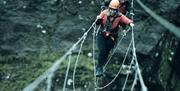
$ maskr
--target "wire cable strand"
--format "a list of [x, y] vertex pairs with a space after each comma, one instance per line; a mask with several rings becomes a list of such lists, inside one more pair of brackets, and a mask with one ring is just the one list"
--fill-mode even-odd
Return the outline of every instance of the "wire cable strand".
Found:
[[63, 91], [66, 91], [66, 87], [67, 79], [70, 67], [71, 61], [71, 54], [73, 53], [70, 53], [68, 59], [69, 57], [68, 64], [66, 71], [65, 80], [63, 86]]
[[175, 25], [166, 20], [160, 16], [158, 15], [146, 6], [139, 0], [136, 0], [141, 7], [151, 16], [163, 26], [167, 29], [178, 37], [180, 37], [180, 28], [175, 26]]
[[23, 91], [34, 91], [35, 87], [36, 89], [37, 87], [42, 81], [48, 77], [48, 75], [53, 74], [54, 74], [54, 73], [58, 68], [62, 62], [67, 57], [70, 52], [72, 52], [73, 49], [74, 51], [74, 49], [83, 39], [85, 35], [87, 35], [95, 24], [97, 20], [98, 19], [96, 19], [89, 28], [83, 35], [70, 49], [60, 58], [56, 60], [50, 68], [46, 70], [43, 74], [38, 77], [31, 83], [24, 88]]
[[79, 59], [83, 45], [85, 40], [87, 36], [88, 35], [84, 36], [84, 38], [81, 43], [80, 47], [77, 58], [75, 62], [75, 64], [73, 74], [73, 91], [76, 91], [75, 86], [75, 76], [77, 65], [79, 61]]

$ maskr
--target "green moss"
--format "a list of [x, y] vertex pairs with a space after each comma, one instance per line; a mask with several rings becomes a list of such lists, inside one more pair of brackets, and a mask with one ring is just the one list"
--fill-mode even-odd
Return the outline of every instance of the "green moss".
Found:
[[[18, 91], [22, 90], [22, 89], [33, 81], [39, 76], [45, 72], [48, 68], [52, 66], [53, 62], [57, 59], [61, 57], [60, 56], [58, 53], [53, 53], [51, 54], [40, 54], [42, 55], [31, 54], [23, 56], [12, 55], [6, 56], [0, 56], [0, 70], [1, 84], [0, 82], [1, 91]], [[92, 58], [88, 58], [85, 56], [80, 56], [77, 68], [76, 75], [76, 80], [83, 82], [89, 80], [93, 80], [93, 62]], [[56, 73], [60, 74], [63, 81], [64, 79], [65, 73], [69, 59], [67, 58], [68, 59], [64, 60], [59, 69]], [[72, 75], [76, 58], [78, 57], [76, 56], [72, 56], [71, 64], [70, 69], [70, 77], [72, 77]], [[58, 74], [57, 76], [59, 76]]]
[[0, 70], [1, 84], [0, 82], [1, 91], [18, 91], [22, 90], [25, 86], [34, 80], [40, 75], [48, 68], [50, 67], [53, 61], [59, 57], [56, 53], [50, 55], [46, 54], [42, 54], [41, 56], [37, 56], [36, 54], [29, 54], [24, 56], [12, 55], [4, 56], [0, 56]]

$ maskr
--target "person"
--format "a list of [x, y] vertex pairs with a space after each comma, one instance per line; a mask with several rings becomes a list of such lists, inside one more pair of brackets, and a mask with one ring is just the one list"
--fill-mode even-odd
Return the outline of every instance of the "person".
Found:
[[[130, 4], [129, 0], [119, 0], [120, 4], [119, 10], [122, 14], [127, 15], [129, 14], [130, 10]], [[104, 0], [106, 1], [102, 2], [101, 6], [101, 10], [103, 10], [107, 9], [110, 3], [110, 1], [113, 1], [111, 0]]]
[[103, 74], [103, 67], [107, 61], [107, 60], [109, 53], [114, 46], [117, 41], [118, 35], [119, 25], [123, 23], [127, 25], [133, 26], [134, 25], [132, 20], [128, 18], [118, 10], [120, 6], [120, 4], [118, 0], [112, 0], [109, 5], [108, 9], [103, 10], [97, 17], [97, 21], [96, 23], [97, 25], [101, 25], [99, 32], [98, 30], [97, 39], [97, 45], [99, 50], [98, 61], [97, 65], [96, 66], [96, 76], [102, 76]]
[[[118, 10], [120, 11], [118, 12], [120, 12], [128, 17], [130, 17], [132, 13], [131, 8], [131, 6], [129, 0], [119, 0], [120, 4], [120, 6]], [[110, 3], [110, 1], [113, 1], [111, 0], [104, 0], [104, 2], [102, 2], [101, 6], [101, 10], [103, 10], [107, 9]], [[121, 25], [123, 29], [124, 34], [126, 34], [126, 31], [124, 31], [128, 29], [128, 27], [124, 24], [122, 23]]]

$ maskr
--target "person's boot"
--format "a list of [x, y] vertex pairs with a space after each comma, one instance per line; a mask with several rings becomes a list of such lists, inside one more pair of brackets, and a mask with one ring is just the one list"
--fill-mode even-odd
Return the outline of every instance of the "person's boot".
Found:
[[103, 75], [103, 70], [102, 66], [96, 66], [96, 75], [95, 73], [96, 77], [104, 76]]

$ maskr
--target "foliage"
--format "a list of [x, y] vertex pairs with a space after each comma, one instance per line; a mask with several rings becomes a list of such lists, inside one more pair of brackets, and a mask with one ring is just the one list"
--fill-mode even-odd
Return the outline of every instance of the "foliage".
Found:
[[[1, 84], [0, 82], [1, 91], [18, 91], [22, 90], [25, 86], [29, 84], [33, 81], [53, 64], [54, 60], [58, 59], [61, 56], [57, 53], [54, 53], [50, 54], [41, 54], [35, 55], [37, 54], [32, 54], [21, 56], [16, 55], [0, 56], [0, 78]], [[78, 79], [79, 81], [80, 82], [84, 82], [87, 80], [91, 80], [91, 79], [93, 75], [93, 63], [91, 58], [87, 58], [86, 56], [80, 56], [79, 62], [77, 68], [77, 73], [76, 71], [77, 76], [75, 76], [77, 81]], [[60, 69], [55, 73], [57, 74], [61, 74], [62, 81], [64, 81], [64, 78], [66, 69], [68, 62], [68, 58], [60, 65]], [[72, 58], [70, 69], [70, 77], [72, 77], [72, 75], [76, 58], [76, 56], [75, 54]], [[79, 83], [76, 85], [80, 85]], [[56, 78], [55, 76], [54, 78]]]
[[27, 84], [31, 82], [35, 79], [47, 69], [52, 63], [52, 61], [58, 57], [56, 54], [49, 55], [45, 54], [41, 55], [31, 54], [24, 56], [11, 55], [5, 56], [0, 56], [0, 70], [1, 84], [0, 82], [1, 91], [19, 91], [24, 88]]

